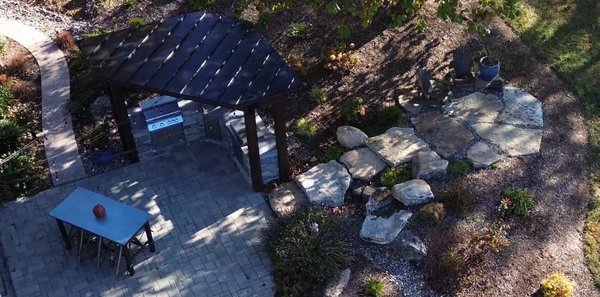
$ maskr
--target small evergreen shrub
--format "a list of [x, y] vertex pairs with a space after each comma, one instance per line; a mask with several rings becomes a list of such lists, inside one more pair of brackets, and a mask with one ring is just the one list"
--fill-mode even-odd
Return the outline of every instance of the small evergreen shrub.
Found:
[[29, 195], [38, 191], [40, 187], [46, 186], [46, 180], [47, 178], [43, 166], [40, 166], [36, 158], [36, 152], [32, 150], [23, 152], [0, 166], [0, 175], [2, 175], [2, 182], [0, 182], [0, 202], [13, 200], [19, 197]]
[[11, 88], [7, 81], [7, 85], [0, 85], [0, 118], [4, 118], [7, 117], [9, 108], [10, 102], [12, 98]]
[[336, 30], [340, 39], [346, 40], [350, 38], [352, 34], [352, 31], [350, 27], [346, 25], [338, 25], [336, 28]]
[[145, 20], [143, 18], [135, 17], [131, 19], [129, 23], [130, 27], [137, 27], [145, 25]]
[[125, 9], [129, 9], [133, 8], [137, 4], [137, 0], [124, 0], [122, 5]]
[[476, 197], [467, 189], [460, 183], [456, 182], [447, 189], [442, 191], [437, 195], [442, 203], [448, 208], [460, 214], [464, 214], [469, 210], [476, 200]]
[[459, 160], [455, 161], [451, 161], [449, 164], [447, 169], [449, 173], [457, 175], [466, 175], [469, 171], [471, 168], [471, 164], [469, 161], [465, 160]]
[[375, 279], [372, 279], [367, 281], [364, 288], [364, 292], [365, 296], [370, 297], [382, 297], [384, 293], [385, 286], [383, 282], [379, 280]]
[[278, 296], [310, 296], [310, 292], [322, 292], [325, 285], [336, 273], [347, 265], [350, 259], [352, 250], [347, 238], [342, 233], [338, 222], [328, 213], [324, 211], [311, 212], [306, 209], [302, 209], [290, 215], [274, 222], [264, 231], [263, 236], [267, 252], [271, 258], [274, 266], [274, 274]]
[[321, 88], [315, 87], [311, 89], [308, 94], [310, 99], [315, 102], [319, 104], [325, 103], [327, 101], [327, 97], [325, 91]]
[[504, 191], [504, 196], [501, 201], [500, 210], [505, 211], [518, 215], [525, 215], [533, 208], [534, 204], [533, 198], [530, 194], [526, 189], [510, 188]]
[[542, 281], [540, 285], [540, 291], [544, 297], [569, 297], [573, 296], [573, 292], [576, 284], [568, 278], [562, 273], [553, 273], [550, 277]]
[[332, 145], [326, 148], [323, 157], [324, 162], [328, 162], [332, 160], [336, 160], [343, 155], [344, 151], [343, 148], [338, 145]]
[[10, 153], [14, 151], [19, 148], [20, 142], [20, 138], [22, 133], [22, 129], [13, 122], [3, 118], [0, 122], [0, 157]]
[[305, 39], [311, 37], [313, 33], [313, 28], [312, 24], [308, 23], [293, 23], [290, 25], [289, 32], [290, 36], [297, 38]]
[[399, 108], [395, 106], [386, 106], [378, 111], [376, 121], [377, 125], [384, 129], [387, 129], [391, 127], [398, 126], [405, 120], [405, 115], [403, 111]]
[[302, 118], [297, 121], [296, 126], [296, 133], [301, 136], [304, 137], [310, 137], [315, 135], [318, 129], [317, 125], [311, 122], [307, 119], [306, 118]]
[[420, 212], [423, 217], [430, 222], [434, 223], [438, 223], [442, 221], [445, 217], [445, 213], [444, 204], [442, 203], [431, 203], [426, 205], [421, 208]]
[[2, 54], [4, 52], [6, 44], [5, 46], [5, 43], [4, 38], [2, 37], [0, 37], [0, 54]]
[[106, 122], [102, 122], [95, 125], [86, 136], [86, 138], [89, 143], [94, 150], [102, 151], [106, 151], [108, 149], [110, 142], [109, 127]]
[[201, 10], [205, 8], [210, 5], [214, 4], [217, 1], [215, 0], [189, 0], [190, 6], [192, 9], [193, 10]]
[[412, 179], [412, 175], [409, 167], [405, 165], [406, 166], [393, 167], [389, 167], [385, 169], [382, 173], [380, 177], [380, 185], [387, 187], [392, 187], [397, 184], [405, 182]]
[[355, 98], [348, 100], [348, 99], [343, 102], [341, 106], [341, 115], [344, 120], [351, 123], [355, 123], [359, 121], [365, 114], [365, 112], [362, 98]]

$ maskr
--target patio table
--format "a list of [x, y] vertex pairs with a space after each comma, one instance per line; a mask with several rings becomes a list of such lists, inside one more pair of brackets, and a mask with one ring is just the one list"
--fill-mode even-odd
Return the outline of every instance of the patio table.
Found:
[[[56, 220], [63, 240], [67, 249], [71, 249], [71, 244], [64, 223], [67, 223], [105, 239], [116, 243], [119, 247], [119, 261], [122, 253], [125, 254], [127, 269], [132, 276], [135, 273], [128, 245], [132, 241], [138, 244], [142, 244], [134, 237], [143, 226], [147, 237], [147, 242], [141, 245], [144, 246], [149, 245], [151, 252], [155, 252], [154, 242], [149, 223], [150, 214], [148, 213], [105, 196], [80, 187], [78, 187], [55, 208], [48, 214]], [[98, 204], [102, 205], [105, 208], [106, 216], [99, 219], [95, 217], [92, 211], [93, 207]], [[117, 273], [119, 268], [117, 263]]]

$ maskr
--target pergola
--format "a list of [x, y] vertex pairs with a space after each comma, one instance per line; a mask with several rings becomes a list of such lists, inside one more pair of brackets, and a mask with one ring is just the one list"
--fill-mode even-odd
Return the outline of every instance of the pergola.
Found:
[[256, 120], [256, 107], [263, 105], [272, 104], [280, 180], [286, 181], [290, 178], [285, 126], [286, 117], [285, 94], [303, 87], [303, 83], [275, 50], [267, 39], [248, 22], [201, 12], [197, 12], [164, 19], [158, 22], [85, 39], [80, 44], [81, 52], [97, 75], [107, 82], [111, 95], [111, 102], [124, 148], [133, 163], [139, 160], [124, 99], [124, 88], [152, 92], [195, 101], [200, 103], [244, 111], [244, 116], [253, 189], [260, 191], [263, 186]]

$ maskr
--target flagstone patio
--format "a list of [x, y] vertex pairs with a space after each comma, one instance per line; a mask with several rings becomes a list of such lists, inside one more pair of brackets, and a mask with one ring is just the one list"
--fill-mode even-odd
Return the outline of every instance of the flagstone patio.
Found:
[[[272, 296], [274, 284], [271, 275], [272, 268], [260, 239], [260, 231], [271, 217], [271, 212], [260, 194], [255, 194], [221, 146], [197, 142], [187, 145], [183, 145], [174, 153], [43, 192], [37, 195], [10, 203], [0, 209], [0, 238], [15, 295], [27, 297], [42, 296]], [[77, 186], [99, 192], [146, 211], [152, 215], [151, 226], [156, 243], [157, 252], [153, 254], [145, 250], [135, 258], [135, 276], [125, 274], [124, 260], [119, 277], [115, 278], [114, 267], [107, 260], [97, 269], [94, 254], [84, 255], [82, 262], [78, 264], [76, 252], [64, 250], [56, 223], [47, 214]]]

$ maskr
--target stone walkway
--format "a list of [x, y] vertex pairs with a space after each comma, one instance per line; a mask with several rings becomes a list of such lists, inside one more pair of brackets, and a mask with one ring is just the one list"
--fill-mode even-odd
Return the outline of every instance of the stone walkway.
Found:
[[[42, 296], [223, 296], [273, 296], [272, 268], [259, 236], [260, 231], [271, 217], [269, 208], [261, 195], [252, 191], [229, 156], [221, 146], [200, 142], [185, 144], [170, 154], [48, 190], [33, 197], [21, 199], [6, 205], [0, 211], [0, 240], [3, 244], [8, 266], [17, 296], [29, 297]], [[57, 226], [47, 214], [78, 185], [99, 192], [146, 211], [152, 215], [151, 226], [156, 242], [157, 253], [153, 254], [146, 250], [137, 256], [134, 276], [125, 275], [123, 264], [120, 277], [115, 278], [114, 267], [106, 261], [99, 269], [95, 263], [95, 254], [91, 252], [78, 264], [76, 252], [64, 251]]]
[[36, 29], [11, 20], [0, 19], [0, 35], [13, 39], [29, 50], [35, 58], [40, 68], [41, 76], [42, 110], [42, 123], [44, 136], [44, 146], [50, 172], [51, 172], [53, 184], [56, 185], [79, 179], [86, 176], [73, 131], [71, 117], [68, 111], [68, 104], [70, 97], [70, 80], [68, 66], [64, 54], [54, 43], [51, 39]]

